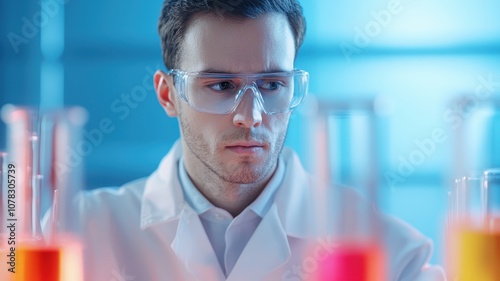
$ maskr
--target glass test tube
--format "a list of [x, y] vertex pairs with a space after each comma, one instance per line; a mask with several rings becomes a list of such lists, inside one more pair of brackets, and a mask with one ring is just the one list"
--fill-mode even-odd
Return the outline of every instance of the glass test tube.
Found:
[[495, 169], [490, 169], [486, 170], [483, 174], [483, 188], [486, 194], [486, 225], [487, 229], [491, 232], [500, 232], [500, 168]]
[[[474, 208], [465, 209], [464, 216], [467, 221], [458, 227], [456, 235], [456, 252], [453, 253], [456, 258], [454, 270], [457, 280], [483, 280], [487, 281], [500, 280], [500, 268], [497, 263], [500, 259], [500, 229], [498, 224], [500, 216], [499, 187], [500, 189], [500, 170], [496, 169], [487, 169], [479, 179], [479, 184], [481, 192], [481, 207], [479, 211], [474, 212]], [[468, 201], [470, 201], [471, 196], [466, 194], [463, 197]], [[474, 185], [478, 185], [476, 180]]]
[[[485, 194], [482, 185], [482, 175], [478, 174], [473, 174], [456, 180], [451, 193], [452, 198], [449, 203], [448, 226], [445, 237], [446, 260], [445, 265], [450, 280], [458, 279], [458, 275], [465, 279], [464, 270], [466, 264], [470, 265], [469, 258], [468, 250], [466, 250], [471, 244], [469, 239], [463, 239], [469, 236], [470, 233], [480, 233], [484, 222], [485, 206]], [[472, 272], [470, 269], [466, 272]]]
[[22, 243], [33, 240], [31, 228], [33, 224], [32, 219], [32, 205], [31, 174], [32, 168], [31, 139], [32, 123], [33, 113], [29, 110], [25, 108], [21, 108], [7, 105], [2, 108], [2, 118], [7, 125], [7, 160], [14, 177], [15, 200], [12, 214], [12, 218], [15, 219], [16, 229], [16, 243]]
[[376, 119], [373, 109], [373, 102], [362, 102], [342, 103], [320, 102], [318, 106], [318, 111], [312, 121], [314, 140], [316, 171], [323, 190], [320, 201], [326, 215], [322, 218], [326, 232], [331, 236], [329, 240], [337, 244], [334, 251], [326, 258], [320, 262], [317, 272], [313, 280], [329, 280], [380, 281], [385, 280], [385, 263], [374, 206], [376, 206], [378, 180], [377, 153]]
[[[16, 234], [19, 238], [15, 248], [16, 260], [16, 273], [13, 280], [20, 281], [39, 281], [83, 280], [82, 247], [81, 243], [78, 239], [78, 220], [74, 202], [75, 197], [82, 185], [82, 165], [72, 166], [68, 159], [68, 151], [73, 151], [81, 136], [81, 131], [86, 119], [86, 113], [80, 108], [63, 109], [57, 112], [44, 114], [40, 119], [38, 113], [27, 109], [10, 106], [2, 110], [4, 119], [8, 126], [8, 140], [9, 161], [19, 167], [17, 174], [22, 179], [16, 187], [19, 202], [17, 206], [20, 225], [22, 226]], [[59, 194], [58, 198], [53, 198], [56, 216], [51, 217], [52, 224], [46, 240], [42, 238], [40, 224], [40, 201], [42, 190], [46, 188], [57, 190]], [[42, 186], [45, 178], [53, 178], [53, 185]], [[53, 126], [45, 126], [50, 122]]]
[[[496, 183], [496, 170], [487, 170], [486, 172], [470, 177], [462, 177], [452, 192], [453, 196], [451, 201], [452, 205], [449, 216], [454, 221], [448, 237], [447, 250], [447, 271], [449, 279], [465, 281], [474, 280], [500, 280], [500, 267], [498, 267], [498, 261], [500, 257], [500, 236], [496, 228], [497, 216], [500, 204], [496, 203], [497, 194]], [[454, 128], [455, 140], [453, 163], [454, 167], [453, 175], [458, 178], [472, 171], [480, 171], [499, 164], [494, 152], [498, 150], [495, 132], [499, 132], [498, 119], [499, 108], [498, 101], [492, 100], [472, 101], [466, 97], [459, 101], [463, 104], [473, 104], [466, 113], [462, 123]]]
[[[41, 120], [40, 128], [45, 136], [42, 140], [47, 141], [42, 146], [50, 151], [42, 154], [51, 159], [44, 159], [42, 166], [48, 166], [41, 169], [46, 172], [46, 176], [49, 180], [43, 181], [46, 185], [43, 189], [49, 189], [53, 201], [50, 218], [47, 227], [46, 243], [41, 247], [26, 247], [21, 253], [26, 259], [24, 275], [20, 280], [52, 280], [56, 281], [67, 280], [84, 280], [83, 272], [82, 243], [79, 236], [81, 231], [77, 215], [78, 211], [75, 202], [76, 197], [82, 188], [83, 178], [83, 161], [74, 162], [70, 159], [72, 152], [77, 150], [76, 146], [80, 143], [82, 128], [86, 121], [87, 116], [85, 111], [80, 108], [69, 108], [45, 114]], [[47, 270], [48, 265], [52, 270]]]
[[[14, 275], [15, 274], [11, 272], [13, 267], [15, 266], [15, 253], [11, 252], [9, 242], [9, 237], [11, 237], [11, 229], [9, 226], [8, 207], [9, 203], [8, 190], [8, 176], [7, 171], [8, 167], [7, 160], [7, 154], [4, 152], [0, 152], [0, 219], [1, 217], [0, 226], [0, 280], [10, 281], [13, 280]], [[15, 233], [14, 231], [13, 237], [15, 237]]]

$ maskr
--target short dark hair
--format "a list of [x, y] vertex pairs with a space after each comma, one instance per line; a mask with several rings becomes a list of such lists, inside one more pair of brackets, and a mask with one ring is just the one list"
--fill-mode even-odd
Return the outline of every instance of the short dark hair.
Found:
[[297, 0], [165, 0], [163, 4], [158, 26], [158, 30], [161, 42], [164, 63], [169, 70], [178, 67], [180, 58], [180, 51], [182, 47], [182, 43], [189, 21], [194, 15], [202, 13], [210, 13], [222, 17], [226, 17], [238, 19], [245, 18], [255, 18], [263, 14], [274, 12], [284, 14], [287, 18], [294, 36], [295, 42], [295, 56], [297, 56], [298, 51], [303, 42], [305, 33], [306, 25], [301, 6]]

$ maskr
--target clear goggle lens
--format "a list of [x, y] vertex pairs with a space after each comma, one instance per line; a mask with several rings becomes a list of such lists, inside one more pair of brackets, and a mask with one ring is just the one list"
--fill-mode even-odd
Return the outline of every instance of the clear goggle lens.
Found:
[[243, 97], [247, 92], [251, 91], [263, 109], [266, 114], [282, 113], [289, 112], [301, 104], [307, 92], [308, 84], [308, 73], [301, 70], [295, 70], [287, 72], [264, 73], [254, 74], [238, 74], [187, 72], [175, 69], [169, 71], [169, 75], [173, 75], [176, 89], [181, 98], [186, 102], [194, 109], [201, 112], [216, 114], [229, 114], [235, 110]]

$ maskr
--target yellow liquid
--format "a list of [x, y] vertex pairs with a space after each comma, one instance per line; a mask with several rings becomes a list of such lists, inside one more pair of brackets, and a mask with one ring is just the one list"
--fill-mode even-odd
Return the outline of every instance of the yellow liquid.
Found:
[[463, 230], [458, 233], [457, 240], [458, 243], [456, 251], [456, 266], [457, 280], [462, 281], [496, 281], [500, 280], [500, 232], [492, 233], [487, 233], [486, 231], [470, 230]]

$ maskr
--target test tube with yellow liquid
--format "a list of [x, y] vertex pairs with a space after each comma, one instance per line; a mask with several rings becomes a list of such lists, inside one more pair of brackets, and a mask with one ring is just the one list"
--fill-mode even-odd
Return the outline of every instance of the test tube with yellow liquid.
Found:
[[483, 206], [482, 216], [472, 219], [469, 214], [469, 219], [464, 219], [458, 227], [456, 235], [456, 266], [454, 267], [457, 280], [483, 280], [487, 281], [500, 280], [500, 176], [500, 169], [489, 169], [484, 172], [481, 178], [481, 186], [480, 190], [482, 198]]
[[482, 280], [483, 281], [493, 281], [500, 280], [500, 232], [490, 232], [485, 230], [463, 229], [458, 234], [457, 280], [462, 281]]
[[[487, 99], [475, 99], [470, 94], [453, 101], [453, 106], [461, 105], [464, 109], [463, 121], [452, 128], [454, 138], [453, 163], [451, 163], [453, 178], [459, 178], [450, 194], [450, 205], [445, 239], [446, 243], [446, 262], [448, 279], [461, 281], [476, 280], [500, 280], [500, 229], [498, 225], [500, 214], [500, 197], [499, 170], [490, 167], [500, 167], [500, 161], [498, 135], [500, 127], [500, 100], [492, 97]], [[464, 176], [473, 172], [473, 176]]]

